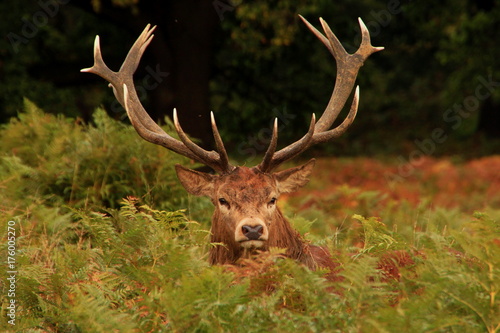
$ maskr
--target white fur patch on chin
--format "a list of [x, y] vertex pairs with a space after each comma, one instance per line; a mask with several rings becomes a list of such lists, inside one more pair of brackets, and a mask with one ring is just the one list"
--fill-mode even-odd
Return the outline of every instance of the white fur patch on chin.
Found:
[[240, 242], [241, 247], [248, 249], [252, 248], [256, 249], [261, 248], [264, 246], [264, 241], [260, 240], [250, 240], [246, 241]]

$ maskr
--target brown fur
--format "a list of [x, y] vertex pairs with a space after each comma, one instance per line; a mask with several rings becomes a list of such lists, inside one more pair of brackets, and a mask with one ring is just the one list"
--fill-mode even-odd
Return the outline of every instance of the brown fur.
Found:
[[[277, 209], [269, 233], [269, 239], [265, 247], [261, 250], [267, 250], [272, 247], [286, 249], [286, 256], [293, 259], [297, 260], [312, 269], [316, 269], [319, 266], [324, 266], [329, 254], [327, 250], [317, 251], [318, 250], [311, 251], [312, 246], [304, 242], [299, 233], [292, 228], [290, 224], [284, 217], [279, 209]], [[216, 210], [212, 218], [211, 236], [211, 242], [216, 244], [210, 250], [209, 260], [212, 265], [219, 264], [234, 264], [238, 259], [249, 256], [248, 250], [242, 249], [239, 244], [234, 241], [233, 232], [221, 218], [218, 210]]]
[[[285, 170], [274, 174], [264, 173], [255, 168], [239, 167], [234, 169], [231, 173], [218, 176], [202, 173], [177, 166], [177, 172], [182, 184], [191, 194], [208, 196], [212, 199], [215, 209], [212, 219], [211, 232], [211, 239], [212, 247], [209, 254], [209, 262], [213, 265], [237, 264], [248, 263], [248, 259], [255, 258], [255, 254], [274, 248], [285, 249], [284, 256], [296, 260], [311, 269], [326, 268], [329, 272], [325, 275], [329, 280], [336, 281], [342, 280], [338, 274], [339, 264], [335, 262], [326, 248], [311, 245], [304, 241], [298, 232], [294, 230], [277, 206], [269, 206], [269, 198], [278, 198], [281, 193], [289, 193], [306, 184], [314, 160], [302, 166]], [[259, 249], [243, 247], [235, 235], [239, 221], [246, 219], [257, 220], [268, 229], [268, 238]], [[399, 268], [412, 263], [411, 259], [406, 253], [395, 252], [381, 258], [378, 268], [383, 272], [385, 278], [399, 279]], [[219, 203], [220, 198], [227, 198], [227, 205]]]
[[[211, 265], [224, 264], [235, 264], [239, 259], [251, 257], [257, 250], [250, 248], [244, 248], [236, 239], [235, 233], [239, 222], [245, 219], [258, 220], [268, 231], [268, 239], [257, 251], [267, 251], [271, 248], [285, 249], [285, 255], [302, 263], [312, 269], [323, 267], [333, 269], [337, 266], [332, 262], [330, 254], [326, 249], [309, 245], [302, 238], [291, 226], [278, 207], [270, 203], [270, 199], [279, 197], [280, 193], [289, 193], [306, 184], [311, 171], [314, 165], [314, 159], [303, 165], [272, 174], [261, 172], [258, 168], [237, 167], [230, 173], [218, 176], [210, 175], [177, 166], [177, 172], [181, 182], [190, 193], [196, 195], [205, 195], [210, 197], [215, 207], [214, 213], [212, 217], [211, 236], [212, 247], [209, 254], [209, 261]], [[220, 198], [226, 199], [228, 204], [220, 204]]]

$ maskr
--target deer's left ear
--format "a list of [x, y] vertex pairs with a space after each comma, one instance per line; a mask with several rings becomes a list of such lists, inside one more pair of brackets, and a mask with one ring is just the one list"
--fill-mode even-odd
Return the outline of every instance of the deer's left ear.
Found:
[[209, 174], [189, 169], [178, 164], [175, 167], [177, 175], [181, 183], [186, 190], [191, 194], [198, 196], [210, 196], [213, 190], [214, 186], [214, 176]]
[[274, 176], [277, 182], [278, 188], [279, 193], [290, 193], [294, 191], [308, 183], [310, 175], [315, 164], [315, 159], [312, 159], [304, 165], [288, 169], [275, 173], [274, 172]]

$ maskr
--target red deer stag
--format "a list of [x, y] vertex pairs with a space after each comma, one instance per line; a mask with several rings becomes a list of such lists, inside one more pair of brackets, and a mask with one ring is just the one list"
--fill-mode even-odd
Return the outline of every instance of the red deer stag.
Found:
[[118, 72], [111, 71], [103, 62], [98, 35], [94, 47], [94, 66], [81, 71], [97, 74], [109, 82], [117, 99], [125, 109], [134, 128], [143, 139], [171, 150], [212, 168], [218, 175], [210, 174], [188, 169], [180, 165], [176, 165], [176, 171], [181, 183], [190, 194], [210, 197], [215, 207], [211, 228], [211, 242], [219, 244], [210, 249], [209, 260], [211, 264], [230, 264], [252, 253], [256, 249], [265, 250], [274, 247], [286, 249], [286, 255], [303, 263], [314, 270], [317, 266], [332, 267], [329, 253], [326, 249], [307, 244], [284, 217], [276, 204], [281, 194], [293, 192], [307, 183], [314, 165], [314, 159], [301, 166], [277, 172], [272, 172], [281, 164], [295, 157], [313, 145], [326, 142], [343, 134], [353, 121], [357, 112], [359, 96], [359, 87], [356, 88], [350, 111], [346, 119], [335, 129], [330, 128], [350, 95], [359, 69], [371, 54], [384, 48], [371, 46], [369, 31], [359, 18], [362, 35], [361, 45], [355, 54], [348, 54], [324, 20], [319, 19], [326, 35], [321, 33], [300, 15], [302, 20], [330, 51], [337, 63], [337, 76], [332, 96], [321, 118], [317, 122], [313, 114], [308, 132], [299, 140], [276, 152], [278, 129], [275, 120], [271, 141], [261, 163], [255, 167], [235, 166], [230, 164], [212, 112], [211, 123], [216, 147], [216, 151], [207, 151], [191, 141], [181, 128], [174, 108], [173, 121], [180, 140], [174, 138], [162, 130], [150, 117], [141, 104], [134, 86], [133, 75], [146, 48], [152, 40], [154, 27], [147, 26], [132, 47]]

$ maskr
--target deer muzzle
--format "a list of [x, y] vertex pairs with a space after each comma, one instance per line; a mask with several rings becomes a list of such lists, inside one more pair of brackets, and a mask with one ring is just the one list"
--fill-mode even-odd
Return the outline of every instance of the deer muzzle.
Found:
[[244, 218], [237, 224], [235, 232], [235, 239], [242, 247], [249, 248], [259, 248], [263, 247], [268, 238], [269, 233], [268, 228], [265, 223], [261, 219], [257, 218]]

